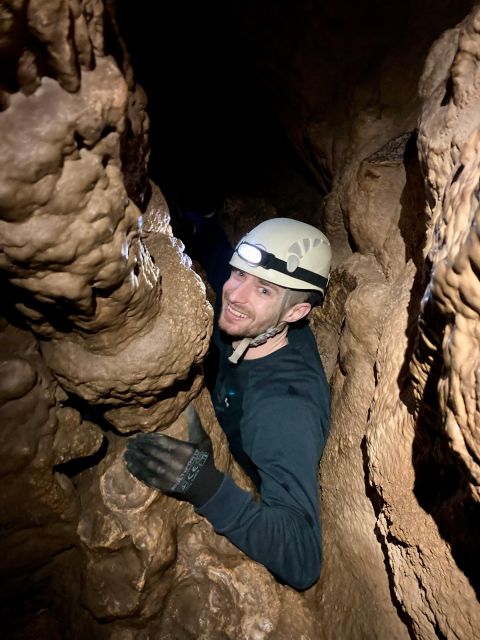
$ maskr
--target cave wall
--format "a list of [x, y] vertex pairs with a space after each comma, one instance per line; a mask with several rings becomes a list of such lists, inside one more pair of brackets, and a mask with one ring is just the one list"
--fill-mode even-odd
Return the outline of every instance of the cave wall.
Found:
[[147, 179], [149, 149], [145, 94], [135, 82], [127, 52], [117, 30], [113, 3], [52, 1], [48, 2], [6, 2], [1, 4], [2, 58], [0, 137], [2, 141], [0, 219], [2, 285], [1, 364], [1, 411], [2, 537], [2, 609], [5, 633], [14, 638], [222, 637], [248, 638], [275, 634], [286, 639], [297, 624], [311, 637], [317, 636], [316, 622], [298, 592], [280, 587], [271, 575], [218, 535], [190, 507], [145, 488], [125, 471], [122, 456], [129, 432], [167, 429], [167, 433], [186, 438], [183, 409], [193, 399], [212, 439], [218, 468], [229, 470], [241, 487], [249, 484], [230, 459], [224, 436], [216, 423], [208, 394], [201, 390], [203, 379], [200, 365], [210, 342], [212, 310], [205, 296], [205, 285], [194, 271], [181, 243], [172, 236], [167, 205], [158, 187]]
[[[303, 595], [277, 584], [266, 570], [244, 556], [187, 506], [147, 489], [126, 473], [121, 457], [128, 434], [140, 429], [184, 436], [183, 409], [193, 397], [212, 438], [217, 464], [245, 487], [249, 484], [231, 460], [202, 383], [201, 365], [211, 332], [211, 312], [204, 286], [172, 232], [165, 198], [148, 176], [149, 128], [146, 96], [135, 80], [128, 52], [118, 31], [114, 2], [58, 0], [31, 2], [2, 2], [0, 140], [0, 219], [2, 299], [0, 400], [2, 497], [2, 611], [12, 637], [182, 638], [473, 638], [480, 625], [476, 547], [478, 536], [479, 447], [477, 398], [478, 248], [478, 12], [466, 3], [409, 3], [395, 13], [393, 3], [369, 3], [366, 8], [283, 2], [276, 8], [245, 3], [229, 6], [291, 141], [325, 199], [323, 212], [313, 206], [297, 215], [324, 226], [333, 241], [335, 266], [326, 303], [311, 319], [332, 388], [333, 429], [320, 469], [325, 562], [320, 582]], [[240, 197], [228, 199], [223, 213], [230, 236], [278, 211], [278, 203]]]
[[[475, 274], [477, 190], [476, 138], [478, 130], [477, 65], [477, 10], [456, 27], [455, 22], [471, 9], [471, 3], [437, 6], [434, 15], [428, 3], [399, 6], [368, 4], [376, 12], [366, 26], [371, 39], [364, 41], [363, 6], [319, 7], [286, 3], [284, 12], [273, 14], [268, 8], [235, 14], [243, 21], [245, 37], [261, 59], [273, 100], [283, 112], [283, 121], [293, 143], [317, 177], [319, 188], [326, 191], [324, 224], [333, 242], [336, 266], [325, 308], [313, 315], [316, 334], [332, 384], [333, 429], [321, 467], [322, 515], [325, 526], [325, 564], [316, 594], [319, 617], [327, 637], [475, 637], [478, 626], [479, 569], [474, 549], [479, 529], [477, 474], [478, 454], [476, 348], [473, 326], [478, 316], [472, 307], [478, 281]], [[266, 31], [274, 19], [274, 37], [289, 44], [289, 56], [266, 41]], [[325, 34], [320, 23], [325, 20], [345, 26], [341, 34]], [[340, 67], [328, 68], [328, 50], [341, 52]], [[383, 11], [391, 13], [383, 29], [375, 29]], [[436, 29], [439, 38], [426, 56]], [[440, 36], [442, 24], [453, 27]], [[412, 39], [406, 47], [407, 31]]]

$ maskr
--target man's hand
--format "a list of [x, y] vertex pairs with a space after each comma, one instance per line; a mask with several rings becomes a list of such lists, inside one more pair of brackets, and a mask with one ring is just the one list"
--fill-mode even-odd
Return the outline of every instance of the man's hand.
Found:
[[214, 464], [212, 445], [210, 439], [204, 430], [197, 413], [191, 403], [186, 410], [186, 414], [190, 440], [187, 442], [161, 434], [141, 434], [129, 439], [124, 457], [128, 471], [137, 478], [149, 486], [177, 499], [186, 500], [198, 507], [206, 503], [217, 490], [223, 479], [223, 474], [217, 470]]

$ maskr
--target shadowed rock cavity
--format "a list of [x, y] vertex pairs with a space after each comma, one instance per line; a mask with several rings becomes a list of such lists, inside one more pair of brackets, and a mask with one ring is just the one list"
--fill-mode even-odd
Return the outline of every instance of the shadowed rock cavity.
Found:
[[[478, 552], [480, 485], [480, 443], [478, 397], [480, 106], [479, 84], [480, 12], [467, 2], [347, 5], [284, 2], [278, 5], [233, 2], [226, 8], [164, 7], [155, 21], [149, 4], [57, 0], [2, 3], [0, 58], [0, 264], [3, 292], [0, 331], [0, 471], [2, 478], [2, 612], [11, 638], [297, 638], [474, 638], [480, 625]], [[278, 584], [264, 568], [248, 559], [186, 505], [147, 489], [126, 472], [122, 459], [126, 438], [132, 432], [160, 430], [186, 438], [183, 410], [193, 398], [212, 439], [217, 463], [245, 488], [249, 483], [232, 461], [203, 384], [202, 365], [211, 334], [212, 313], [204, 285], [170, 226], [169, 209], [161, 188], [171, 200], [189, 206], [221, 201], [220, 217], [232, 242], [254, 223], [275, 215], [292, 215], [324, 228], [333, 241], [335, 264], [325, 305], [310, 318], [332, 388], [332, 431], [320, 469], [325, 560], [320, 582], [303, 594]]]

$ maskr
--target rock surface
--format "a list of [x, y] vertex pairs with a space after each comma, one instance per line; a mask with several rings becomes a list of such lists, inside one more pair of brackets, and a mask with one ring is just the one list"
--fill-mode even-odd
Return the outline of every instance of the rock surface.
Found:
[[[388, 3], [369, 15], [359, 6], [285, 2], [272, 17], [269, 7], [244, 1], [240, 12], [231, 4], [239, 29], [254, 48], [288, 135], [325, 198], [323, 221], [317, 208], [297, 215], [325, 227], [335, 248], [335, 265], [325, 305], [310, 318], [332, 388], [332, 432], [320, 469], [325, 562], [320, 582], [304, 594], [278, 584], [269, 573], [220, 536], [191, 507], [147, 488], [128, 474], [121, 458], [130, 432], [160, 430], [185, 439], [184, 407], [193, 399], [213, 442], [217, 467], [229, 471], [242, 487], [252, 488], [231, 458], [204, 385], [201, 365], [210, 340], [212, 313], [203, 283], [169, 226], [169, 210], [161, 192], [148, 178], [149, 151], [145, 93], [135, 82], [126, 48], [118, 32], [112, 0], [8, 0], [1, 5], [0, 73], [0, 266], [3, 289], [0, 352], [1, 595], [3, 616], [12, 638], [219, 639], [449, 638], [474, 639], [480, 626], [478, 543], [480, 488], [480, 427], [478, 421], [479, 316], [480, 12], [468, 3], [417, 3], [396, 12]], [[257, 222], [278, 212], [273, 203], [236, 194], [224, 204], [224, 223], [232, 241]], [[328, 51], [341, 51], [338, 66], [330, 65]]]

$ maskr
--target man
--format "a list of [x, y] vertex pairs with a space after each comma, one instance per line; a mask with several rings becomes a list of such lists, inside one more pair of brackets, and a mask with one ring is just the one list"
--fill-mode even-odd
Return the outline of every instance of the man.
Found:
[[185, 442], [159, 434], [142, 434], [129, 440], [125, 456], [128, 470], [143, 482], [179, 499], [191, 501], [197, 511], [211, 522], [217, 532], [226, 536], [249, 556], [266, 566], [278, 580], [299, 590], [306, 589], [318, 579], [321, 567], [321, 534], [318, 505], [318, 465], [329, 430], [329, 390], [313, 335], [304, 320], [315, 303], [322, 300], [328, 281], [331, 253], [327, 238], [314, 227], [292, 219], [278, 218], [262, 222], [239, 242], [230, 261], [232, 273], [223, 287], [221, 310], [214, 340], [219, 351], [219, 364], [212, 398], [218, 420], [226, 434], [232, 454], [250, 477], [258, 490], [259, 499], [239, 488], [228, 474], [221, 473], [215, 468], [210, 440], [203, 430], [197, 415], [190, 406], [187, 411], [191, 441]]

